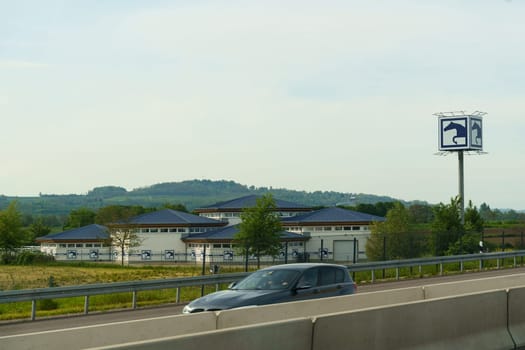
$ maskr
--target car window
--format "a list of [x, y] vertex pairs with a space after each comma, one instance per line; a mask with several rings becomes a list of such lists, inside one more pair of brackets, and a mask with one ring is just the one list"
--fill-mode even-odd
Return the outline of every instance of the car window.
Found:
[[238, 283], [233, 289], [239, 290], [254, 289], [258, 290], [275, 289], [287, 289], [295, 281], [299, 274], [299, 272], [293, 270], [280, 269], [276, 270], [269, 270], [257, 271]]
[[345, 278], [344, 272], [342, 269], [331, 267], [322, 267], [320, 270], [320, 285], [326, 285], [344, 282]]
[[317, 286], [318, 278], [318, 268], [313, 268], [305, 271], [302, 276], [298, 283], [298, 286]]

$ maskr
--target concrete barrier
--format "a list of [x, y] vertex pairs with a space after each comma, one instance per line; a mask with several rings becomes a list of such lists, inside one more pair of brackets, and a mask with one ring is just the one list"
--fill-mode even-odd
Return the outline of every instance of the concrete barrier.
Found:
[[66, 329], [0, 337], [0, 349], [14, 349], [18, 350], [41, 349], [81, 349], [112, 344], [150, 339], [161, 338], [171, 335], [182, 335], [190, 333], [209, 331], [216, 329], [216, 315], [212, 313], [202, 313], [191, 315], [180, 315], [113, 323]]
[[513, 275], [476, 279], [463, 281], [426, 285], [424, 287], [424, 295], [425, 299], [429, 299], [438, 298], [469, 293], [501, 289], [507, 289], [513, 287], [525, 286], [525, 274], [515, 274]]
[[507, 293], [503, 290], [438, 299], [428, 300], [399, 305], [368, 309], [321, 316], [315, 319], [313, 337], [313, 350], [346, 349], [350, 348], [361, 349], [456, 349], [460, 350], [469, 349], [514, 349], [514, 344], [507, 329]]
[[516, 344], [517, 348], [525, 348], [525, 307], [524, 309], [525, 301], [525, 287], [520, 288], [513, 288], [509, 289], [508, 294], [508, 305], [509, 331], [513, 338]]
[[218, 312], [217, 321], [217, 328], [220, 329], [247, 325], [266, 322], [279, 321], [294, 318], [308, 317], [344, 311], [354, 310], [378, 306], [410, 302], [419, 300], [423, 300], [423, 291], [421, 287], [406, 288], [386, 291], [374, 292], [327, 298], [286, 303], [246, 308], [227, 310]]
[[113, 349], [154, 350], [170, 350], [174, 349], [195, 350], [213, 349], [254, 350], [267, 350], [271, 349], [290, 350], [310, 350], [312, 345], [312, 320], [308, 318], [304, 319], [298, 319], [233, 328], [203, 333], [198, 333], [186, 336], [171, 337], [167, 338], [102, 347], [95, 348], [90, 350]]
[[[70, 349], [78, 349], [169, 337], [221, 330], [244, 326], [301, 318], [317, 318], [316, 326], [325, 327], [324, 315], [360, 310], [370, 311], [370, 315], [365, 317], [372, 332], [379, 331], [372, 336], [386, 341], [389, 346], [393, 336], [399, 331], [398, 337], [404, 338], [405, 333], [416, 331], [424, 336], [416, 341], [426, 341], [427, 337], [435, 336], [435, 327], [444, 327], [449, 330], [445, 335], [451, 339], [461, 337], [447, 328], [450, 324], [449, 319], [460, 319], [468, 325], [464, 328], [455, 322], [459, 333], [466, 332], [458, 344], [468, 344], [467, 339], [486, 339], [467, 326], [489, 319], [493, 322], [500, 318], [502, 311], [509, 320], [509, 327], [519, 343], [525, 347], [525, 313], [520, 304], [525, 303], [525, 293], [519, 288], [512, 288], [509, 295], [509, 310], [508, 316], [506, 302], [499, 310], [493, 310], [494, 301], [471, 301], [482, 298], [478, 295], [472, 299], [456, 298], [448, 298], [450, 304], [440, 299], [451, 296], [490, 290], [489, 296], [499, 289], [498, 297], [502, 292], [506, 296], [505, 288], [525, 286], [525, 273], [508, 276], [488, 278], [367, 293], [358, 293], [354, 295], [303, 301], [224, 311], [186, 315], [180, 315], [59, 330], [0, 337], [0, 349], [26, 349], [59, 347]], [[340, 328], [344, 335], [353, 338], [351, 334], [359, 334], [359, 338], [372, 337], [360, 327], [354, 328], [345, 326], [345, 330]], [[501, 333], [500, 328], [482, 324], [480, 329], [486, 330], [486, 334], [494, 334], [499, 340]], [[411, 306], [425, 298], [429, 301], [438, 300], [442, 305], [436, 308], [432, 306]], [[418, 347], [433, 349], [434, 347], [417, 343]], [[389, 326], [383, 325], [381, 318], [388, 319]], [[408, 310], [403, 309], [399, 304], [407, 303]], [[430, 333], [420, 332], [427, 328]], [[456, 310], [461, 310], [461, 315], [456, 314]], [[347, 316], [353, 319], [358, 316]], [[430, 316], [428, 310], [433, 310]], [[460, 299], [464, 304], [458, 303]], [[409, 321], [406, 315], [410, 315]], [[342, 344], [334, 340], [336, 344]]]

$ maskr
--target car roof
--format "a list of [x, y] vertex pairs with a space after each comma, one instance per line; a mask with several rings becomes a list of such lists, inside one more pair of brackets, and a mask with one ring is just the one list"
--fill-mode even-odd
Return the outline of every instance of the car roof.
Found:
[[263, 270], [268, 270], [285, 269], [304, 270], [315, 267], [328, 266], [342, 268], [346, 268], [345, 266], [341, 265], [325, 263], [293, 263], [291, 264], [286, 264], [276, 265], [262, 269]]

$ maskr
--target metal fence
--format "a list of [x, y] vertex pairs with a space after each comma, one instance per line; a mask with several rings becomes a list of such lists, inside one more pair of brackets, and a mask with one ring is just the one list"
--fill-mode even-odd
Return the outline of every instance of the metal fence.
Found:
[[[2, 291], [0, 295], [0, 303], [32, 302], [31, 319], [36, 319], [36, 302], [40, 300], [57, 298], [84, 297], [84, 314], [89, 313], [89, 296], [127, 292], [132, 293], [132, 309], [137, 308], [137, 293], [142, 291], [168, 289], [177, 289], [176, 302], [180, 302], [180, 289], [184, 287], [191, 287], [209, 285], [215, 285], [217, 290], [220, 284], [227, 284], [241, 279], [248, 275], [248, 271], [240, 273], [217, 274], [183, 278], [122, 282], [95, 284], [76, 286], [43, 288], [39, 289]], [[400, 269], [417, 267], [420, 273], [423, 266], [436, 265], [439, 269], [439, 274], [443, 274], [443, 264], [459, 264], [459, 270], [463, 271], [465, 262], [478, 261], [480, 271], [485, 261], [496, 261], [496, 268], [500, 268], [506, 260], [511, 260], [513, 268], [523, 264], [523, 259], [525, 255], [525, 250], [518, 251], [435, 257], [400, 260], [358, 263], [347, 266], [350, 273], [363, 272], [371, 272], [371, 282], [375, 282], [376, 271], [395, 270], [395, 278], [398, 279], [400, 275]]]

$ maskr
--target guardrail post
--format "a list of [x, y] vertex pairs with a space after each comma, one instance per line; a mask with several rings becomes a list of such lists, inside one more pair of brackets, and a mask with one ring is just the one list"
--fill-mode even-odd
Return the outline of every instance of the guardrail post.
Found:
[[396, 280], [399, 280], [399, 267], [396, 267]]
[[464, 268], [464, 264], [462, 260], [460, 263], [460, 272], [463, 272]]
[[439, 265], [440, 269], [439, 267], [439, 273], [441, 277], [443, 274], [443, 263], [440, 263]]
[[32, 303], [31, 315], [31, 319], [33, 322], [36, 318], [36, 300], [34, 299], [33, 298]]
[[89, 305], [89, 295], [87, 295], [85, 296], [84, 305], [84, 314], [88, 315]]
[[497, 269], [500, 269], [500, 259], [499, 258], [495, 259], [497, 260]]
[[375, 270], [372, 269], [371, 272], [371, 282], [374, 283], [375, 279]]
[[135, 289], [132, 293], [132, 309], [136, 309], [137, 305], [137, 292]]
[[176, 289], [176, 303], [180, 303], [180, 287], [179, 287], [177, 288]]

